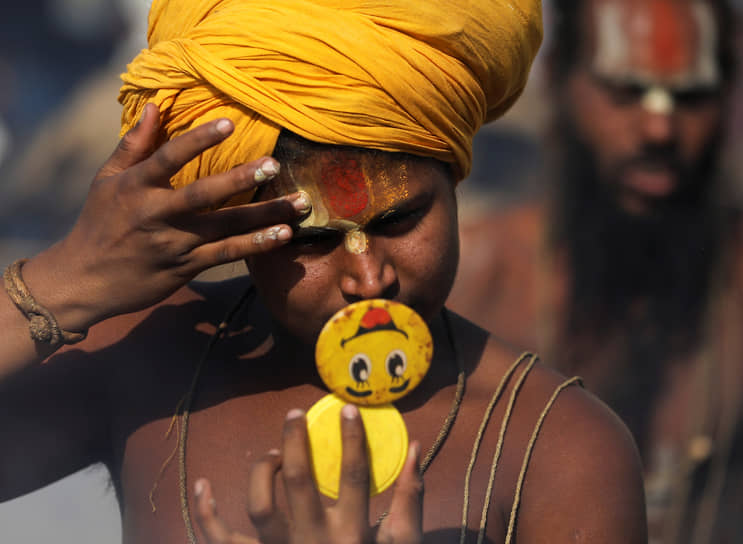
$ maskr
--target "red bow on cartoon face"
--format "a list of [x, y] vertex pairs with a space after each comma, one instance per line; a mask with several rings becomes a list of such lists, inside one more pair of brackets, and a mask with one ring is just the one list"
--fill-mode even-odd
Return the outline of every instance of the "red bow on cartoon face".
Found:
[[360, 326], [364, 328], [371, 329], [379, 325], [385, 325], [391, 322], [392, 319], [388, 311], [382, 308], [372, 308], [361, 318]]
[[347, 342], [364, 334], [382, 330], [393, 331], [399, 332], [407, 338], [408, 336], [406, 332], [397, 328], [388, 311], [383, 308], [370, 308], [364, 315], [361, 320], [357, 332], [352, 337], [341, 340], [341, 348]]

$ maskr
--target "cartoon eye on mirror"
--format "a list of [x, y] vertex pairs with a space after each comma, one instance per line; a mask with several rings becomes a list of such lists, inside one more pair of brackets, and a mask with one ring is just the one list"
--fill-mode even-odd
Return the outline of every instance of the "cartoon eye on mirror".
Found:
[[388, 374], [392, 377], [393, 381], [401, 379], [407, 367], [407, 358], [404, 351], [397, 349], [390, 352], [386, 357], [385, 366]]
[[349, 366], [349, 372], [352, 378], [356, 383], [358, 388], [363, 384], [367, 384], [371, 371], [371, 359], [365, 354], [359, 353], [352, 356]]

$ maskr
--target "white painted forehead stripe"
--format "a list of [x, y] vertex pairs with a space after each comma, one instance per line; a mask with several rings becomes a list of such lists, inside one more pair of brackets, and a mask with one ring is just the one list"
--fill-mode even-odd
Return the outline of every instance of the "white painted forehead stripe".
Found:
[[624, 9], [627, 5], [619, 1], [602, 3], [596, 6], [596, 49], [593, 61], [593, 70], [599, 75], [608, 79], [641, 83], [650, 86], [660, 84], [676, 89], [697, 86], [715, 86], [721, 83], [717, 58], [717, 49], [718, 33], [714, 15], [710, 6], [701, 2], [693, 2], [691, 10], [697, 29], [699, 39], [695, 59], [695, 64], [668, 77], [661, 78], [649, 68], [632, 64], [632, 40], [643, 36], [648, 40], [653, 32], [652, 23], [648, 18], [633, 17], [630, 23], [635, 27], [630, 30], [625, 27]]

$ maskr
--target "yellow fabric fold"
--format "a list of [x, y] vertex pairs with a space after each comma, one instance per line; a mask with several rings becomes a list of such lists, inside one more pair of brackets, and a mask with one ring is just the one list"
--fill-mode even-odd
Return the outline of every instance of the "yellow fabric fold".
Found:
[[123, 104], [122, 135], [136, 123], [147, 101], [160, 107], [164, 137], [169, 139], [211, 119], [228, 116], [235, 124], [235, 134], [187, 165], [171, 182], [177, 187], [271, 153], [282, 126], [315, 142], [365, 147], [387, 151], [407, 152], [452, 163], [458, 180], [470, 171], [472, 138], [481, 125], [503, 114], [521, 93], [542, 37], [540, 0], [464, 0], [447, 2], [436, 0], [155, 0], [149, 16], [148, 46], [128, 66], [118, 100]]

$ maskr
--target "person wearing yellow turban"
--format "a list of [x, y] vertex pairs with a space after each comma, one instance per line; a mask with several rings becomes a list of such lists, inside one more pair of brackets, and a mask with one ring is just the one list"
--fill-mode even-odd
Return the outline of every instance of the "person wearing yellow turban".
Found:
[[453, 2], [278, 0], [274, 2], [169, 0], [154, 2], [150, 15], [149, 46], [129, 64], [119, 98], [123, 106], [122, 135], [138, 120], [146, 103], [151, 102], [159, 106], [167, 140], [207, 121], [221, 117], [231, 118], [241, 139], [207, 152], [172, 178], [177, 188], [204, 176], [271, 153], [282, 127], [315, 142], [411, 153], [453, 164], [456, 180], [466, 177], [471, 166], [471, 139], [483, 123], [493, 120], [505, 112], [521, 93], [543, 34], [539, 1], [503, 0]]
[[[18, 495], [96, 461], [107, 464], [121, 505], [124, 542], [285, 543], [310, 542], [566, 542], [639, 543], [646, 541], [642, 486], [635, 445], [618, 419], [577, 384], [545, 368], [532, 353], [519, 355], [488, 332], [443, 308], [458, 262], [456, 184], [470, 172], [473, 137], [482, 124], [497, 118], [519, 97], [541, 40], [541, 7], [538, 0], [154, 0], [149, 17], [148, 46], [127, 67], [119, 97], [123, 106], [121, 143], [97, 175], [76, 225], [57, 245], [7, 268], [0, 317], [6, 341], [0, 344], [0, 428], [7, 432], [0, 451], [0, 467], [23, 463], [0, 478], [0, 499]], [[432, 363], [416, 389], [394, 403], [412, 438], [395, 487], [370, 497], [369, 464], [359, 409], [350, 404], [341, 409], [342, 458], [337, 502], [321, 497], [312, 475], [305, 411], [327, 393], [315, 367], [313, 346], [326, 320], [350, 318], [349, 304], [370, 299], [403, 303], [418, 312], [432, 332]], [[214, 283], [188, 282], [209, 266], [245, 259], [250, 275]], [[360, 387], [366, 379], [352, 359], [348, 371]], [[405, 360], [397, 353], [393, 379], [404, 371]], [[397, 318], [394, 329], [404, 331], [409, 324]]]

